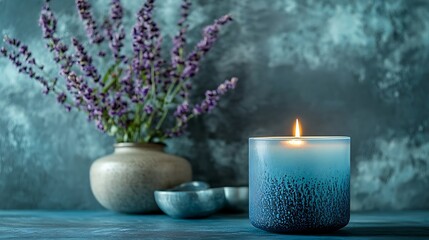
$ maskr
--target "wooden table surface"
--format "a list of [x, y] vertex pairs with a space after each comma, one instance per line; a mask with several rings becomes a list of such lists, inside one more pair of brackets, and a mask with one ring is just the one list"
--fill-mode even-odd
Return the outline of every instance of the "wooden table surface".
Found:
[[21, 239], [25, 238], [42, 239], [48, 238], [53, 239], [73, 238], [90, 239], [129, 239], [133, 238], [140, 239], [314, 239], [315, 237], [323, 239], [401, 239], [405, 238], [414, 239], [429, 239], [429, 211], [362, 213], [353, 213], [349, 225], [341, 230], [332, 234], [316, 235], [295, 235], [273, 234], [254, 228], [249, 222], [247, 215], [217, 215], [204, 219], [187, 220], [173, 219], [165, 215], [126, 215], [105, 211], [12, 211], [2, 210], [0, 214], [0, 239], [8, 239], [12, 238]]

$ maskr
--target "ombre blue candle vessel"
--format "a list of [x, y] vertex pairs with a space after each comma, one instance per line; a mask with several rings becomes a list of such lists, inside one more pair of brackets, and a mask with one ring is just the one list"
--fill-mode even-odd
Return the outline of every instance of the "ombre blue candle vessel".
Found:
[[249, 139], [249, 215], [251, 223], [256, 227], [270, 232], [299, 233], [331, 232], [340, 229], [348, 224], [350, 215], [350, 137], [256, 137]]

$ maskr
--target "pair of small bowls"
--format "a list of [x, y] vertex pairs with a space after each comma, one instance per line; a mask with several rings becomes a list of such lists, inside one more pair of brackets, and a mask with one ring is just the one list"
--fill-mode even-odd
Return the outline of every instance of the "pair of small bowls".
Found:
[[157, 204], [162, 211], [173, 218], [200, 218], [209, 216], [221, 210], [237, 213], [242, 212], [247, 212], [248, 208], [248, 187], [228, 187], [212, 188], [205, 182], [195, 181], [182, 184], [172, 189], [155, 191], [155, 199]]

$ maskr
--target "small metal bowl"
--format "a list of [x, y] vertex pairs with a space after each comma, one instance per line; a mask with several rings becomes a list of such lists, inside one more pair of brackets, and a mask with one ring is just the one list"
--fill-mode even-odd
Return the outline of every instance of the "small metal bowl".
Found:
[[248, 212], [249, 200], [249, 188], [247, 187], [244, 186], [240, 187], [224, 187], [225, 197], [225, 210], [236, 213], [239, 212]]
[[157, 204], [162, 211], [173, 218], [199, 218], [206, 217], [218, 211], [224, 207], [225, 203], [225, 195], [224, 188], [209, 188], [208, 184], [201, 182], [189, 182], [172, 189], [155, 191], [155, 199]]

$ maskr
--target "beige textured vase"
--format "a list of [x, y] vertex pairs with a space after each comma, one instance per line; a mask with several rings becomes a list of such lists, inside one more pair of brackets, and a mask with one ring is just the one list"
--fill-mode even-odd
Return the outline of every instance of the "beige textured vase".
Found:
[[115, 145], [115, 150], [113, 154], [100, 158], [93, 163], [90, 170], [90, 181], [92, 191], [99, 203], [106, 208], [114, 211], [126, 213], [150, 213], [158, 210], [154, 197], [154, 191], [160, 189], [167, 189], [188, 181], [192, 180], [192, 172], [191, 167], [188, 161], [182, 158], [172, 155], [163, 152], [164, 145], [150, 144], [120, 143]]

